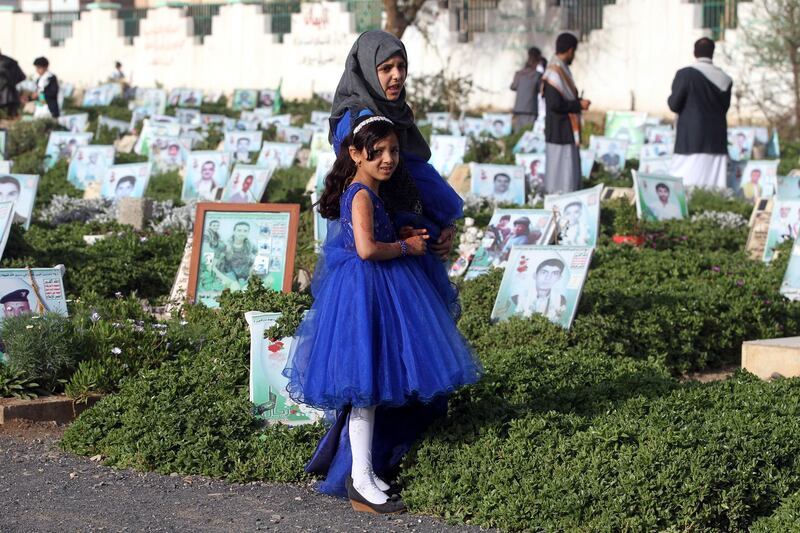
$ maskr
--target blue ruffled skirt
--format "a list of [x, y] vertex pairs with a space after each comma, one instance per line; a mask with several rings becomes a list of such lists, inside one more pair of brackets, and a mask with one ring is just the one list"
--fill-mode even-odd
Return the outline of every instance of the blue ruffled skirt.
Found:
[[[425, 258], [403, 258], [387, 261], [363, 261], [351, 247], [345, 246], [339, 221], [329, 224], [329, 233], [318, 264], [312, 289], [316, 301], [297, 331], [284, 374], [289, 379], [288, 392], [294, 400], [322, 409], [340, 410], [349, 406], [360, 407], [376, 406], [397, 407], [413, 402], [425, 404], [464, 385], [476, 382], [482, 373], [481, 365], [456, 326], [447, 296], [454, 293], [448, 279], [425, 270], [434, 266]], [[433, 282], [448, 285], [438, 287]]]

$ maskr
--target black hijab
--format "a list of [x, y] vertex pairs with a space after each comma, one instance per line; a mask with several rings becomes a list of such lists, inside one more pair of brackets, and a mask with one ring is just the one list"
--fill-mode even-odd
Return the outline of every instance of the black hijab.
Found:
[[400, 136], [400, 142], [403, 149], [418, 156], [427, 161], [431, 155], [430, 148], [414, 122], [413, 112], [407, 104], [405, 87], [396, 101], [391, 101], [386, 98], [377, 75], [377, 66], [399, 53], [407, 63], [407, 55], [403, 43], [395, 36], [384, 31], [377, 30], [362, 33], [352, 47], [346, 60], [345, 68], [335, 93], [331, 114], [330, 140], [332, 141], [336, 124], [350, 110], [370, 109], [373, 113], [385, 116], [393, 121]]

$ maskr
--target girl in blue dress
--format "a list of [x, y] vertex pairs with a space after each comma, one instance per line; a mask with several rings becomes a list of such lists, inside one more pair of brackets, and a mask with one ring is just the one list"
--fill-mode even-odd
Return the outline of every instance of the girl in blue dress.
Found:
[[[425, 229], [400, 240], [379, 191], [394, 180], [402, 180], [406, 170], [400, 162], [400, 138], [392, 121], [382, 115], [359, 118], [342, 146], [338, 158], [326, 180], [319, 207], [321, 214], [331, 221], [312, 285], [315, 302], [298, 329], [284, 374], [289, 380], [288, 390], [293, 399], [320, 409], [338, 411], [343, 425], [325, 437], [307, 470], [328, 473], [329, 482], [339, 484], [344, 473], [346, 494], [355, 510], [382, 513], [403, 511], [404, 506], [381, 477], [389, 467], [396, 465], [407, 447], [402, 446], [402, 431], [414, 433], [421, 420], [402, 419], [403, 406], [427, 406], [465, 384], [476, 382], [483, 370], [457, 329], [446, 300], [427, 273], [424, 261], [428, 237]], [[394, 429], [379, 424], [384, 415]]]

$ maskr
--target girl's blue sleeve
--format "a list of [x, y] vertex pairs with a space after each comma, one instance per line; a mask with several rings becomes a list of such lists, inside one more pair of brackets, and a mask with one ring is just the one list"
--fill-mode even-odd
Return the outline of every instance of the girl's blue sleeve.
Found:
[[[351, 131], [351, 126], [352, 122], [351, 117], [351, 112], [348, 111], [339, 121], [334, 129], [333, 142], [333, 147], [336, 154], [339, 154], [342, 142], [348, 136]], [[374, 115], [370, 109], [364, 109], [358, 113], [357, 117], [368, 116]]]

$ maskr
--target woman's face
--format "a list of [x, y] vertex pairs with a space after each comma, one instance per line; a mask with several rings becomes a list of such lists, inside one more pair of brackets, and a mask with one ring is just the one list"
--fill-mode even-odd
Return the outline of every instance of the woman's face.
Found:
[[391, 101], [397, 100], [400, 96], [407, 76], [407, 67], [406, 60], [399, 54], [394, 56], [377, 66], [377, 74], [382, 88], [387, 99]]

